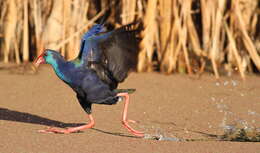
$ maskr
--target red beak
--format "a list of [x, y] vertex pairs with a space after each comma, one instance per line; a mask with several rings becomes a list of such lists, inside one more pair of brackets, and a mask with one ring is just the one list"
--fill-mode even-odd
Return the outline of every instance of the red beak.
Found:
[[44, 52], [39, 56], [38, 57], [35, 61], [34, 64], [37, 68], [40, 64], [46, 63], [45, 62], [45, 60], [43, 56], [44, 56], [45, 52]]

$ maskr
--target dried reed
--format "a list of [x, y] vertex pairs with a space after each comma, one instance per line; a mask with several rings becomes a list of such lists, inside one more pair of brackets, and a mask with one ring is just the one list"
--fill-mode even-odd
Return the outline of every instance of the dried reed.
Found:
[[[139, 71], [152, 71], [157, 70], [169, 74], [176, 72], [192, 74], [196, 73], [200, 73], [205, 70], [213, 72], [218, 79], [222, 73], [231, 74], [238, 71], [242, 78], [244, 79], [247, 72], [260, 71], [260, 42], [260, 32], [259, 28], [260, 22], [260, 1], [244, 0], [187, 0], [183, 1], [179, 0], [123, 0], [119, 1], [113, 0], [95, 1], [85, 0], [81, 1], [65, 0], [46, 1], [34, 0], [11, 0], [0, 2], [0, 57], [5, 63], [12, 62], [20, 63], [29, 61], [31, 56], [38, 55], [45, 48], [61, 49], [61, 54], [68, 59], [74, 58], [78, 53], [80, 38], [84, 31], [109, 9], [111, 15], [108, 21], [116, 26], [129, 23], [138, 19], [142, 19], [144, 29], [141, 34], [142, 38], [137, 69]], [[112, 2], [119, 4], [112, 7], [107, 5]], [[97, 15], [93, 17], [95, 11]]]

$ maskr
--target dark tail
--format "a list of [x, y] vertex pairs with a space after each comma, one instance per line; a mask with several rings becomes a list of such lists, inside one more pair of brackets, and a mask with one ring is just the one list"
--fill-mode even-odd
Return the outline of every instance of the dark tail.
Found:
[[[94, 103], [107, 105], [111, 105], [115, 104], [120, 101], [121, 101], [121, 98], [117, 96], [113, 97], [110, 97], [103, 100], [94, 102]], [[137, 90], [135, 89], [115, 89], [114, 91], [116, 94], [121, 93], [126, 93], [131, 94], [135, 92]]]
[[114, 92], [118, 94], [119, 93], [126, 93], [131, 94], [135, 92], [137, 90], [135, 89], [115, 89]]

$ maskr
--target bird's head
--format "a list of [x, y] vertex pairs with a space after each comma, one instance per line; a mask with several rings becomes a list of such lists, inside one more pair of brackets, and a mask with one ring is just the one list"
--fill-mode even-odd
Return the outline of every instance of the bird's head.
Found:
[[61, 57], [60, 53], [59, 53], [56, 51], [48, 49], [47, 49], [39, 56], [38, 57], [35, 61], [36, 68], [37, 67], [41, 64], [49, 64], [53, 65], [56, 61], [57, 59]]

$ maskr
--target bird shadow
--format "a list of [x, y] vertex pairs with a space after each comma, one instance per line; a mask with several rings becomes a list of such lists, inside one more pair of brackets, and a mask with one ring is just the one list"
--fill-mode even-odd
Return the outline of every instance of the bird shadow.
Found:
[[63, 128], [77, 126], [85, 125], [82, 123], [67, 123], [55, 120], [50, 119], [36, 115], [24, 112], [20, 112], [18, 111], [12, 110], [5, 108], [0, 108], [0, 120], [4, 120], [11, 121], [27, 123], [34, 124], [50, 126], [54, 127]]
[[116, 132], [110, 132], [95, 128], [93, 128], [91, 129], [105, 134], [107, 134], [117, 136], [123, 137], [134, 138], [140, 138], [142, 137], [133, 136], [122, 133]]
[[[43, 125], [52, 127], [63, 128], [74, 127], [84, 125], [84, 123], [67, 123], [55, 120], [28, 113], [24, 112], [14, 111], [16, 110], [12, 110], [5, 108], [1, 108], [0, 106], [0, 120], [4, 120], [9, 121], [19, 122], [33, 124]], [[133, 138], [137, 138], [139, 137], [124, 134], [122, 133], [118, 133], [110, 132], [95, 128], [92, 128], [92, 130], [106, 134], [117, 136]]]

